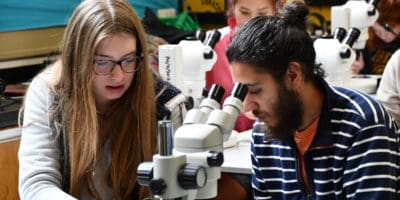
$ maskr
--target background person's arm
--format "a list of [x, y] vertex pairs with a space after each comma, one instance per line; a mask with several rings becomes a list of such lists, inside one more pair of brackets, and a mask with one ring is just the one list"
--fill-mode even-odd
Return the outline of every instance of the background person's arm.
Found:
[[400, 125], [400, 49], [394, 53], [386, 65], [385, 69], [382, 76], [379, 87], [377, 91], [376, 99], [381, 102], [388, 111], [395, 119], [397, 125]]

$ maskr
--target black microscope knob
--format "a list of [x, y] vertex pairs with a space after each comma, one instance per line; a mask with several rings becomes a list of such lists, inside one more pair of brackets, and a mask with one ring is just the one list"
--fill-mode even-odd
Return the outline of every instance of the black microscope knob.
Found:
[[149, 186], [150, 183], [153, 177], [153, 163], [151, 162], [144, 162], [140, 164], [137, 169], [137, 178], [139, 185], [145, 186]]
[[224, 161], [223, 153], [222, 152], [210, 151], [207, 157], [207, 162], [210, 167], [217, 167], [222, 165]]
[[150, 181], [149, 187], [152, 193], [156, 195], [161, 195], [166, 192], [167, 185], [163, 179], [154, 179]]
[[188, 163], [190, 164], [187, 164], [183, 167], [181, 169], [178, 176], [178, 181], [181, 187], [185, 189], [195, 189], [203, 187], [206, 183], [207, 179], [207, 173], [205, 168], [199, 165], [192, 164]]

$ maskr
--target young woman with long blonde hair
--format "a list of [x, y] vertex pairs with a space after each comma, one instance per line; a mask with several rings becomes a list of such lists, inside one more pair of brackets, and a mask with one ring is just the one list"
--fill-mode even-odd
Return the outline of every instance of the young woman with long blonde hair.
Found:
[[124, 0], [84, 0], [76, 9], [72, 15], [66, 28], [62, 44], [60, 59], [35, 77], [31, 83], [25, 99], [23, 114], [23, 124], [19, 155], [20, 166], [19, 183], [20, 199], [136, 199], [145, 197], [147, 192], [136, 183], [136, 172], [138, 164], [151, 159], [155, 151], [156, 137], [156, 121], [169, 110], [160, 104], [162, 96], [156, 96], [155, 87], [161, 84], [169, 88], [169, 96], [178, 95], [178, 91], [155, 76], [149, 67], [145, 33], [139, 18], [129, 3]]

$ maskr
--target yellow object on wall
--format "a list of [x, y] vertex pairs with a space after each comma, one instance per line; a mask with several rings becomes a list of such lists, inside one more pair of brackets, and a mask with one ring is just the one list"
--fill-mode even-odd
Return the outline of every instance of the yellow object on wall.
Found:
[[312, 32], [314, 31], [318, 28], [321, 32], [318, 34], [327, 35], [325, 34], [330, 34], [331, 30], [330, 29], [330, 11], [331, 7], [329, 6], [309, 6], [309, 19], [312, 25], [312, 29], [313, 29], [311, 34], [317, 34], [316, 32]]
[[328, 21], [330, 21], [330, 11], [331, 7], [329, 6], [310, 6], [309, 5], [310, 13], [317, 13], [321, 15]]
[[4, 32], [0, 32], [0, 60], [6, 60], [15, 59], [34, 56], [47, 55], [59, 51], [59, 47], [63, 34], [65, 27], [51, 27], [47, 28], [35, 29], [16, 31]]
[[189, 8], [191, 12], [198, 13], [224, 13], [226, 9], [226, 4], [225, 0], [185, 0], [183, 6], [183, 10], [188, 10]]

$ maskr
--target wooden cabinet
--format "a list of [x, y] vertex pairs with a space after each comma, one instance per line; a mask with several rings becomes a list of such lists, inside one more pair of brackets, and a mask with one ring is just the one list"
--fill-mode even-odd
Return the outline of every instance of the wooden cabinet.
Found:
[[19, 200], [18, 187], [18, 158], [17, 154], [20, 140], [19, 139], [1, 143], [0, 141], [0, 200]]

